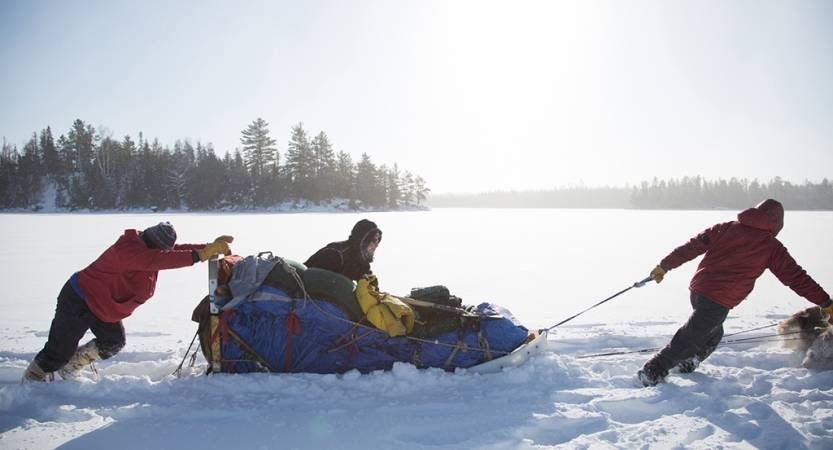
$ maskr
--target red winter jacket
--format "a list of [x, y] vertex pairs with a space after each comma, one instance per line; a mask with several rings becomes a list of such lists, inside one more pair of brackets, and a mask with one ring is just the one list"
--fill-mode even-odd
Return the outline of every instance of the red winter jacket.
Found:
[[192, 250], [204, 248], [205, 244], [191, 244], [175, 245], [173, 250], [161, 250], [148, 248], [139, 235], [139, 230], [127, 229], [119, 239], [88, 267], [77, 273], [78, 284], [90, 310], [104, 322], [114, 323], [131, 315], [134, 310], [154, 295], [159, 270], [179, 268], [194, 265]]
[[783, 284], [811, 302], [821, 306], [831, 298], [796, 262], [775, 236], [782, 226], [783, 208], [776, 202], [772, 201], [776, 206], [775, 211], [756, 208], [747, 209], [739, 213], [737, 221], [718, 224], [704, 231], [685, 244], [677, 248], [661, 261], [670, 270], [706, 253], [690, 283], [690, 290], [730, 309], [742, 302], [754, 288], [754, 282], [768, 268]]

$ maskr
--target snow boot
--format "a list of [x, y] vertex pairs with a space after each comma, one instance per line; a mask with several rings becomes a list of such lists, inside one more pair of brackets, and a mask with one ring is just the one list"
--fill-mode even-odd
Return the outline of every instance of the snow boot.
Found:
[[[58, 374], [65, 380], [77, 380], [81, 379], [81, 372], [84, 367], [88, 365], [92, 365], [94, 361], [100, 359], [99, 352], [94, 338], [77, 349], [77, 350], [69, 362], [58, 370]], [[94, 374], [96, 372], [93, 365]]]
[[655, 386], [664, 379], [668, 372], [667, 370], [663, 370], [653, 359], [645, 363], [645, 365], [637, 372], [634, 384], [638, 387], [651, 387]]
[[47, 382], [47, 375], [42, 369], [37, 362], [33, 361], [29, 365], [26, 370], [21, 380], [21, 384], [28, 382]]
[[696, 370], [700, 363], [700, 359], [696, 356], [693, 356], [679, 363], [676, 367], [676, 371], [679, 373], [686, 374], [691, 373]]

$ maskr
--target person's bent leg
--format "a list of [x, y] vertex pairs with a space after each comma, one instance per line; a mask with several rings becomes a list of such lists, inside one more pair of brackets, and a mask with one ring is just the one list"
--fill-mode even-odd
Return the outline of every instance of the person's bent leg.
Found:
[[98, 351], [101, 359], [106, 360], [116, 355], [123, 349], [126, 344], [126, 335], [122, 320], [114, 323], [108, 323], [99, 321], [91, 327], [91, 330], [96, 337]]
[[[665, 378], [670, 370], [679, 364], [694, 357], [709, 344], [715, 343], [708, 354], [716, 348], [715, 337], [719, 343], [723, 333], [722, 325], [730, 310], [692, 291], [691, 300], [693, 312], [687, 321], [675, 334], [671, 341], [644, 365], [637, 375], [645, 386], [652, 386]], [[696, 364], [691, 368], [691, 372], [696, 368]]]
[[[715, 326], [709, 335], [708, 339], [698, 352], [696, 355], [700, 362], [701, 362], [708, 358], [714, 351], [722, 340], [724, 335], [723, 320], [717, 325]], [[715, 303], [705, 297], [699, 296], [702, 303], [708, 302]], [[728, 308], [726, 312], [728, 315]], [[724, 320], [725, 322], [725, 315]]]
[[79, 347], [70, 360], [62, 367], [58, 369], [58, 373], [64, 380], [76, 380], [80, 379], [83, 368], [99, 359], [107, 359], [118, 353], [124, 346], [126, 341], [124, 328], [121, 321], [114, 323], [106, 323], [98, 319], [90, 328], [93, 333], [96, 337]]
[[98, 319], [88, 308], [84, 299], [72, 288], [71, 284], [67, 282], [62, 289], [58, 297], [56, 312], [50, 328], [48, 339], [44, 347], [36, 356], [33, 362], [45, 373], [54, 372], [66, 364], [73, 356], [80, 340], [93, 323]]
[[704, 334], [702, 338], [707, 340], [694, 355], [689, 357], [679, 363], [676, 368], [679, 373], [690, 373], [697, 369], [701, 363], [711, 355], [720, 343], [724, 334], [723, 323], [725, 320], [724, 309], [727, 316], [729, 310], [717, 304], [711, 300], [696, 293], [692, 293], [692, 304], [698, 309], [712, 311], [719, 319], [722, 315], [723, 319]]

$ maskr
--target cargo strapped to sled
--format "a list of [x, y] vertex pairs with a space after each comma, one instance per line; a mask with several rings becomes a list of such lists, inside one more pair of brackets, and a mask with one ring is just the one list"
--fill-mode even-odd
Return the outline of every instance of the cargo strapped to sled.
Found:
[[[195, 311], [194, 320], [200, 322], [199, 339], [209, 365], [207, 373], [284, 372], [341, 373], [356, 369], [363, 373], [381, 369], [389, 370], [396, 361], [410, 362], [419, 368], [436, 367], [450, 371], [473, 366], [511, 354], [526, 339], [528, 330], [513, 319], [508, 311], [487, 303], [477, 306], [465, 306], [443, 286], [413, 289], [410, 308], [427, 320], [414, 326], [413, 333], [400, 337], [393, 337], [368, 324], [355, 295], [355, 283], [339, 274], [283, 259], [266, 252], [253, 257], [237, 258], [226, 263], [212, 261], [209, 265], [209, 294]], [[217, 289], [239, 281], [246, 283], [240, 292], [224, 292]], [[229, 294], [240, 300], [229, 304]], [[208, 312], [197, 320], [197, 310]], [[216, 296], [221, 306], [214, 302]]]

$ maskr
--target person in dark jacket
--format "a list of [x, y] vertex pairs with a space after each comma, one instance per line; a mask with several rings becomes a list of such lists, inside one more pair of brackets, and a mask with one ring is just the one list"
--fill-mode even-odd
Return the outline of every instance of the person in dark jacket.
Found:
[[[220, 236], [210, 244], [176, 244], [176, 233], [169, 221], [142, 230], [129, 229], [95, 261], [84, 269], [73, 274], [65, 284], [58, 297], [56, 312], [44, 347], [29, 365], [22, 381], [46, 381], [47, 375], [56, 371], [65, 379], [79, 379], [82, 368], [98, 359], [107, 359], [117, 354], [127, 344], [122, 320], [154, 295], [159, 270], [182, 268], [208, 259], [215, 253], [228, 253], [233, 236]], [[96, 337], [79, 348], [77, 344], [89, 329]]]
[[715, 350], [723, 336], [723, 324], [730, 310], [742, 302], [752, 291], [756, 280], [767, 268], [785, 285], [801, 296], [822, 308], [822, 314], [833, 315], [833, 300], [796, 262], [776, 237], [783, 227], [784, 207], [776, 200], [768, 199], [753, 207], [738, 213], [738, 220], [714, 225], [671, 252], [650, 273], [658, 284], [667, 272], [705, 253], [690, 283], [690, 300], [693, 311], [686, 323], [681, 326], [670, 342], [648, 361], [637, 373], [637, 384], [647, 387], [657, 385], [674, 367], [681, 373], [690, 373]]
[[332, 242], [312, 255], [304, 264], [308, 267], [320, 268], [338, 273], [352, 280], [357, 281], [365, 275], [372, 273], [370, 265], [373, 261], [375, 252], [381, 240], [382, 233], [375, 223], [364, 218], [355, 224], [347, 241]]

